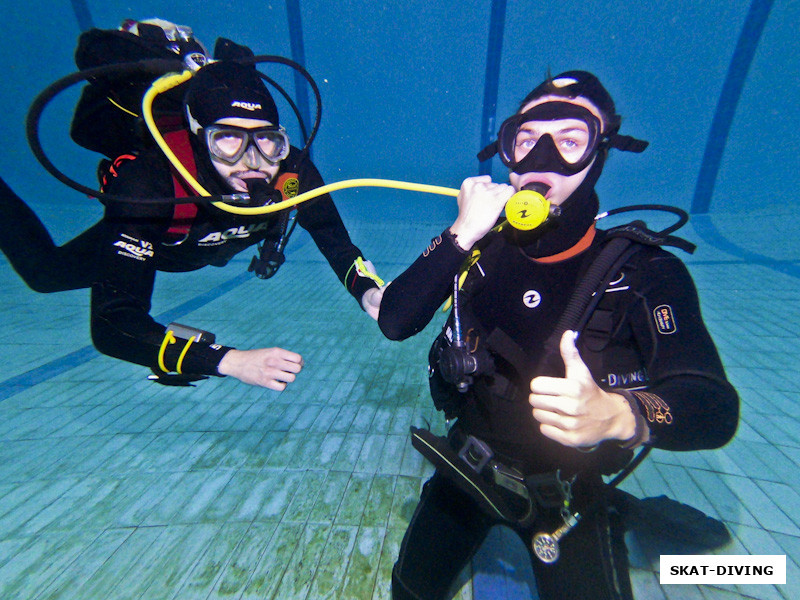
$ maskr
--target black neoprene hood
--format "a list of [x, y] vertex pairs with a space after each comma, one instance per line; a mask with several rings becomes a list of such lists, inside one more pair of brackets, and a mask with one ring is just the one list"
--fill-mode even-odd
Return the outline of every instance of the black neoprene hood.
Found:
[[271, 95], [254, 67], [231, 61], [221, 61], [207, 65], [199, 70], [192, 78], [184, 102], [189, 120], [193, 130], [197, 127], [192, 121], [201, 127], [206, 127], [220, 119], [234, 117], [255, 119], [267, 121], [274, 125], [279, 125], [278, 110]]
[[520, 104], [520, 109], [532, 101], [538, 98], [551, 95], [574, 99], [578, 97], [582, 97], [590, 101], [602, 114], [606, 123], [605, 134], [616, 132], [620, 128], [621, 118], [617, 113], [614, 102], [610, 95], [596, 76], [589, 72], [576, 70], [565, 72], [554, 77], [550, 77], [531, 91]]

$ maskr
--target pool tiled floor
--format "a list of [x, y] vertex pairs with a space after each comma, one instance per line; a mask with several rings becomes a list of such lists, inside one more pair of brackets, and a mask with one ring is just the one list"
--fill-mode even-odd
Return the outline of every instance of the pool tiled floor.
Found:
[[[432, 470], [408, 444], [408, 425], [430, 424], [437, 432], [445, 429], [428, 396], [425, 369], [428, 346], [444, 316], [406, 343], [389, 342], [344, 292], [305, 232], [291, 241], [289, 261], [268, 283], [242, 276], [250, 257], [244, 255], [225, 268], [159, 277], [152, 312], [212, 329], [221, 341], [242, 347], [281, 346], [302, 353], [307, 364], [297, 381], [281, 394], [214, 377], [191, 388], [161, 387], [146, 380], [146, 370], [98, 355], [90, 346], [87, 291], [40, 295], [28, 291], [5, 262], [0, 260], [0, 297], [5, 311], [0, 326], [4, 372], [0, 385], [0, 597], [25, 600], [68, 599], [330, 598], [389, 599], [390, 571], [422, 485]], [[637, 599], [733, 600], [741, 598], [793, 600], [800, 596], [800, 494], [796, 491], [800, 460], [800, 384], [797, 327], [800, 322], [800, 279], [761, 264], [746, 261], [702, 240], [686, 228], [701, 248], [687, 261], [700, 289], [704, 314], [742, 401], [742, 423], [736, 439], [722, 450], [687, 453], [654, 452], [621, 487], [638, 497], [668, 495], [726, 523], [731, 542], [714, 553], [787, 554], [786, 586], [661, 586], [658, 581], [658, 550], [628, 536]], [[385, 278], [392, 279], [438, 232], [442, 223], [373, 223], [348, 220], [352, 235]], [[503, 552], [503, 562], [482, 551], [454, 588], [455, 598], [469, 600], [491, 587], [498, 598], [527, 598], [530, 582], [516, 539], [496, 530], [488, 543]], [[776, 248], [766, 225], [759, 241], [733, 216], [713, 219], [718, 230], [729, 239], [747, 239], [750, 253], [774, 247], [774, 259], [799, 268], [797, 246]]]

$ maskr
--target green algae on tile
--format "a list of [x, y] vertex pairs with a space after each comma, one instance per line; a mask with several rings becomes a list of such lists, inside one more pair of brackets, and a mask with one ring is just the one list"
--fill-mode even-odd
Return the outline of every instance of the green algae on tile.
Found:
[[211, 432], [204, 435], [210, 442], [205, 451], [196, 461], [191, 467], [191, 470], [211, 469], [219, 466], [231, 449], [234, 444], [236, 439], [240, 434], [237, 432]]
[[402, 435], [389, 434], [385, 436], [385, 443], [383, 447], [381, 455], [378, 461], [376, 472], [380, 474], [390, 474], [395, 475], [399, 473], [402, 458], [408, 438], [407, 432]]
[[263, 437], [263, 432], [256, 430], [237, 433], [230, 438], [230, 443], [229, 452], [220, 460], [218, 468], [239, 468], [248, 463], [251, 456], [256, 452]]
[[260, 480], [259, 473], [251, 471], [239, 471], [233, 473], [226, 485], [207, 507], [202, 516], [202, 522], [224, 522], [242, 520], [236, 516], [241, 510], [250, 493]]
[[192, 495], [189, 501], [182, 508], [179, 515], [177, 517], [177, 521], [183, 523], [195, 523], [200, 521], [216, 500], [227, 486], [234, 472], [229, 471], [222, 471], [212, 470], [205, 472], [206, 476], [203, 482]]
[[374, 600], [391, 600], [391, 576], [394, 565], [398, 557], [401, 544], [406, 528], [389, 528], [385, 530], [382, 547], [378, 559], [378, 565], [376, 571], [375, 584], [371, 598]]
[[290, 464], [297, 454], [298, 450], [302, 445], [305, 439], [305, 433], [292, 431], [284, 434], [283, 438], [276, 444], [266, 464], [271, 467], [284, 467]]
[[160, 554], [152, 563], [149, 568], [148, 579], [146, 593], [142, 596], [142, 600], [158, 600], [172, 596], [189, 576], [194, 566], [206, 552], [209, 545], [218, 531], [218, 527], [210, 525], [181, 525], [168, 527], [165, 535], [167, 544], [163, 548]]
[[261, 600], [275, 597], [274, 592], [277, 588], [295, 553], [303, 535], [304, 525], [298, 523], [278, 525], [259, 561], [256, 565], [242, 595], [242, 600]]
[[351, 473], [347, 471], [329, 471], [325, 481], [309, 516], [309, 521], [314, 522], [332, 522], [339, 510], [345, 491], [349, 482]]
[[339, 591], [343, 583], [349, 560], [352, 555], [356, 540], [358, 527], [344, 527], [334, 526], [331, 531], [319, 562], [307, 597], [316, 600], [330, 599], [337, 600], [340, 596]]
[[156, 526], [183, 522], [181, 518], [182, 508], [191, 502], [195, 494], [206, 482], [208, 475], [207, 471], [190, 472], [182, 473], [180, 478], [174, 481], [174, 485], [162, 499], [154, 506], [152, 511], [144, 518], [143, 524], [147, 526]]
[[166, 497], [173, 488], [178, 485], [184, 473], [167, 474], [145, 473], [134, 473], [121, 480], [119, 485], [108, 498], [108, 502], [103, 501], [87, 516], [88, 522], [99, 524], [109, 523], [110, 525], [124, 527], [133, 527], [141, 525], [147, 517]]
[[394, 496], [394, 491], [396, 480], [396, 476], [377, 475], [373, 477], [368, 499], [365, 504], [362, 517], [361, 525], [365, 527], [386, 527], [391, 513]]
[[[98, 531], [79, 531], [70, 535], [60, 530], [51, 535], [39, 536], [29, 539], [14, 540], [18, 543], [17, 550], [21, 549], [23, 544], [40, 547], [41, 551], [38, 559], [29, 563], [27, 568], [21, 569], [17, 566], [14, 567], [15, 575], [4, 567], [0, 569], [1, 597], [26, 599], [35, 597], [49, 586], [70, 568], [72, 564], [98, 537]], [[0, 565], [8, 564], [0, 555]], [[14, 561], [16, 561], [18, 553], [14, 551]]]
[[201, 597], [206, 597], [214, 586], [223, 569], [228, 563], [232, 554], [244, 538], [249, 528], [249, 524], [236, 523], [231, 525], [223, 525], [210, 542], [205, 552], [195, 564], [192, 570], [174, 599], [194, 600]]
[[268, 479], [271, 483], [265, 490], [267, 495], [258, 515], [258, 520], [280, 520], [283, 516], [296, 492], [302, 480], [302, 473], [297, 471], [279, 470], [261, 471], [262, 476]]
[[230, 560], [224, 569], [212, 593], [208, 598], [227, 598], [240, 595], [256, 571], [259, 561], [267, 550], [278, 527], [278, 523], [256, 523], [249, 528], [241, 542], [235, 550]]
[[341, 433], [329, 433], [325, 434], [317, 450], [317, 465], [321, 468], [332, 468], [345, 440], [345, 434]]
[[78, 598], [100, 598], [107, 597], [109, 590], [115, 589], [121, 580], [125, 579], [129, 571], [140, 568], [139, 562], [149, 549], [163, 533], [165, 529], [158, 527], [136, 528], [117, 550], [109, 555], [102, 565], [83, 582], [77, 590], [72, 590]]
[[384, 446], [386, 442], [386, 436], [383, 434], [367, 434], [366, 438], [358, 458], [353, 467], [354, 472], [375, 473], [378, 469]]
[[357, 460], [361, 453], [362, 448], [366, 439], [366, 434], [362, 433], [348, 433], [343, 441], [342, 446], [332, 466], [332, 469], [343, 471], [353, 471]]
[[415, 510], [418, 503], [422, 484], [424, 482], [420, 478], [399, 476], [396, 482], [390, 515], [388, 525], [390, 528], [407, 527]]
[[355, 403], [346, 403], [341, 406], [332, 425], [331, 425], [329, 432], [346, 433], [350, 430], [353, 422], [358, 412], [358, 405]]
[[[47, 481], [47, 485], [39, 488], [23, 502], [16, 505], [13, 510], [0, 517], [0, 531], [6, 539], [20, 535], [25, 536], [25, 532], [33, 533], [32, 528], [38, 529], [36, 521], [40, 515], [78, 483], [78, 479], [71, 477], [67, 479]], [[32, 525], [28, 525], [29, 521], [33, 521]]]
[[346, 599], [359, 600], [363, 598], [372, 598], [374, 592], [386, 530], [379, 527], [360, 527], [358, 533], [356, 542], [350, 554], [350, 558], [340, 599]]
[[290, 521], [303, 522], [310, 520], [310, 516], [318, 498], [323, 492], [328, 472], [321, 470], [300, 471], [301, 479], [283, 517], [284, 522]]
[[330, 525], [324, 524], [308, 523], [302, 532], [300, 542], [285, 571], [276, 594], [276, 598], [284, 599], [307, 598], [309, 589], [328, 540], [331, 529]]
[[267, 463], [275, 449], [278, 447], [285, 434], [283, 432], [271, 431], [267, 431], [259, 441], [252, 449], [245, 459], [241, 466], [241, 469], [258, 470], [264, 467]]
[[75, 592], [99, 570], [108, 561], [109, 557], [116, 553], [135, 532], [131, 529], [114, 529], [105, 531], [90, 543], [86, 545], [84, 551], [77, 555], [74, 561], [54, 580], [46, 582], [42, 587], [45, 591], [38, 596], [36, 600], [59, 600], [63, 598], [76, 598]]
[[338, 525], [352, 525], [357, 526], [361, 524], [363, 514], [369, 495], [373, 477], [371, 474], [353, 473], [344, 492], [339, 510], [336, 515], [335, 522]]

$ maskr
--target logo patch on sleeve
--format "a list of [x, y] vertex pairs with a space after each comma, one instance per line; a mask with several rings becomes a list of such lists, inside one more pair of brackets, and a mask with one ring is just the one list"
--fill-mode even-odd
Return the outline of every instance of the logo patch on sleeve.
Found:
[[281, 191], [283, 196], [288, 199], [294, 198], [298, 195], [299, 187], [299, 180], [295, 177], [291, 177], [283, 181]]
[[669, 305], [660, 305], [653, 310], [654, 319], [658, 332], [663, 335], [667, 335], [675, 333], [677, 330], [677, 326], [672, 309]]

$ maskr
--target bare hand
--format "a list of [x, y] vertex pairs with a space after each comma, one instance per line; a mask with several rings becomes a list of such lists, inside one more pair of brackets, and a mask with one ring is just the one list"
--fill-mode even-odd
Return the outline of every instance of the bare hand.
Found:
[[507, 184], [500, 184], [492, 182], [489, 175], [467, 178], [462, 184], [457, 200], [459, 209], [459, 215], [450, 230], [457, 238], [458, 245], [463, 249], [468, 250], [492, 229], [508, 200], [515, 192], [514, 188]]
[[377, 288], [370, 288], [363, 294], [361, 302], [362, 306], [367, 314], [376, 321], [378, 320], [380, 306], [385, 286]]
[[303, 359], [299, 354], [280, 348], [270, 348], [247, 350], [229, 350], [220, 362], [218, 368], [220, 374], [233, 376], [242, 382], [267, 388], [278, 391], [284, 390], [288, 383], [293, 382], [303, 366]]
[[[372, 288], [367, 290], [362, 296], [361, 303], [363, 308], [368, 315], [376, 321], [378, 320], [380, 304], [383, 296], [383, 291], [388, 284], [385, 284], [378, 288]], [[363, 263], [369, 273], [377, 276], [377, 272], [373, 264], [370, 260], [364, 260]]]
[[529, 402], [533, 408], [533, 416], [540, 424], [540, 431], [547, 437], [566, 446], [577, 447], [591, 447], [606, 439], [629, 440], [635, 433], [635, 418], [628, 404], [621, 395], [605, 391], [597, 386], [575, 345], [575, 331], [565, 331], [560, 343], [560, 350], [566, 369], [565, 378], [537, 377], [531, 380]]

